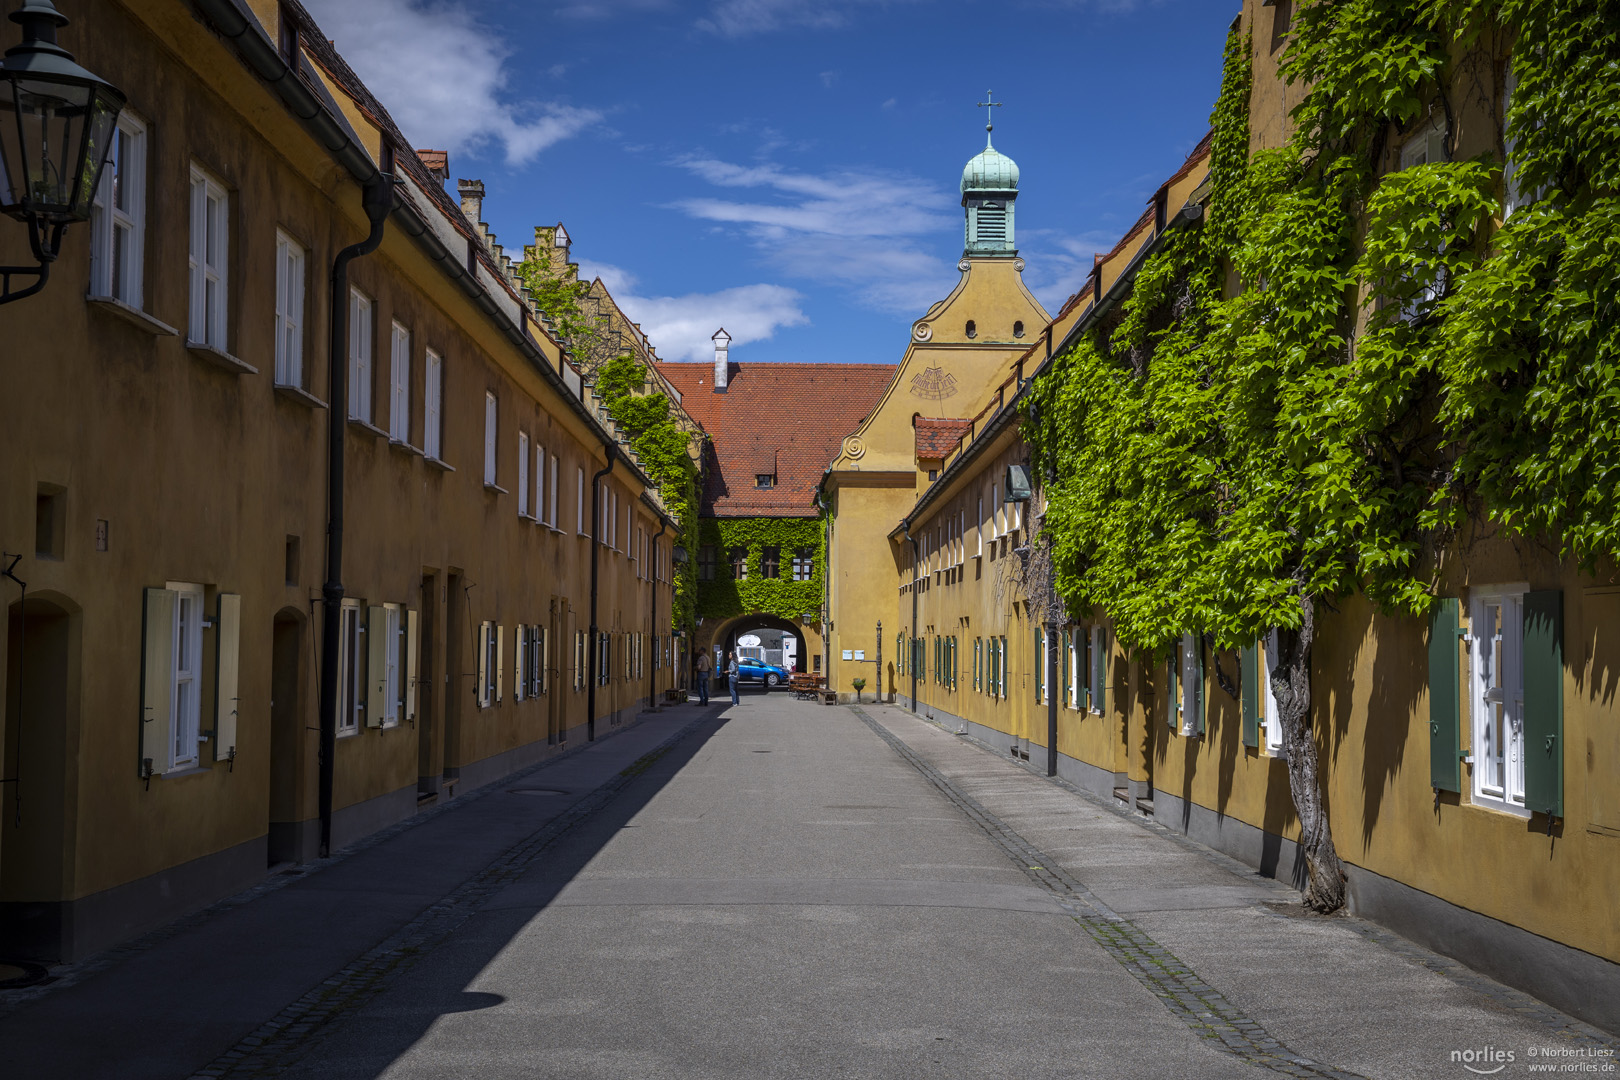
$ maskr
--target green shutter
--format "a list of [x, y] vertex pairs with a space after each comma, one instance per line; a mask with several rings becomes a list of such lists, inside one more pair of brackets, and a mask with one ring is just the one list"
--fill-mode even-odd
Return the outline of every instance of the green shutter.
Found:
[[1460, 730], [1460, 697], [1458, 656], [1459, 602], [1458, 598], [1440, 598], [1431, 617], [1429, 648], [1430, 742], [1431, 786], [1439, 790], [1460, 792], [1459, 734]]
[[1525, 596], [1523, 611], [1523, 655], [1525, 790], [1527, 809], [1554, 817], [1563, 816], [1563, 714], [1562, 591], [1534, 591]]
[[1241, 691], [1243, 746], [1257, 748], [1259, 744], [1259, 695], [1260, 691], [1259, 654], [1258, 645], [1250, 644], [1241, 649], [1239, 676]]

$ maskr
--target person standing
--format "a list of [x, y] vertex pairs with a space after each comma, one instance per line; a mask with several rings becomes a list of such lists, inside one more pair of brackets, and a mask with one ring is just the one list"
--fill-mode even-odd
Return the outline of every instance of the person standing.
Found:
[[727, 674], [729, 679], [732, 705], [740, 705], [739, 690], [739, 666], [735, 652], [728, 653]]
[[708, 650], [704, 649], [699, 655], [696, 662], [696, 678], [700, 705], [707, 705], [709, 701], [709, 676], [713, 666]]

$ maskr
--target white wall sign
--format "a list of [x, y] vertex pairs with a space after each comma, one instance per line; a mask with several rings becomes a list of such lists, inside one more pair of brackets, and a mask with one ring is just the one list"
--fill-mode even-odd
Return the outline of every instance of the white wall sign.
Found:
[[854, 658], [852, 650], [847, 649], [842, 651], [842, 659], [847, 661]]

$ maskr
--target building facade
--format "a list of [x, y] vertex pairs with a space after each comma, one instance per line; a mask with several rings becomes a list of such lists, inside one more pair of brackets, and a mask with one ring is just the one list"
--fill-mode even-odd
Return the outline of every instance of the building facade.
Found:
[[[260, 880], [273, 864], [315, 858], [325, 829], [332, 849], [628, 721], [671, 684], [672, 522], [647, 477], [612, 429], [486, 232], [446, 193], [443, 155], [417, 154], [297, 3], [65, 1], [68, 47], [130, 96], [94, 223], [73, 230], [43, 294], [0, 309], [0, 440], [9, 469], [0, 490], [0, 537], [8, 557], [3, 683], [6, 784], [0, 838], [0, 930], [10, 954], [72, 960]], [[321, 627], [331, 578], [341, 582], [329, 812], [321, 801]], [[347, 404], [336, 431], [343, 452], [340, 575], [326, 559], [331, 366]], [[347, 288], [332, 299], [334, 258], [370, 231], [361, 198], [382, 172], [394, 178], [380, 247], [349, 264]], [[0, 230], [0, 262], [23, 262], [19, 230]]]

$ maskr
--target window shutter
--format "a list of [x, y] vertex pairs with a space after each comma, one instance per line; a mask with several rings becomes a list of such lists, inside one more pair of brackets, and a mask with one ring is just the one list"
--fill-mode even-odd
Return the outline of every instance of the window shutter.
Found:
[[518, 515], [523, 518], [529, 515], [530, 488], [529, 483], [529, 441], [526, 433], [520, 431], [518, 441]]
[[1071, 692], [1072, 682], [1072, 667], [1071, 655], [1072, 649], [1070, 630], [1066, 629], [1062, 632], [1060, 658], [1060, 663], [1062, 667], [1062, 681], [1061, 685], [1062, 703], [1063, 707], [1072, 707], [1073, 697]]
[[216, 631], [216, 675], [215, 684], [216, 706], [214, 741], [215, 761], [231, 760], [236, 746], [239, 696], [241, 598], [239, 594], [220, 593], [218, 597], [218, 617]]
[[493, 628], [496, 636], [496, 653], [494, 679], [494, 701], [499, 704], [503, 699], [504, 654], [504, 635], [505, 629], [503, 625], [498, 625]]
[[1458, 652], [1460, 601], [1456, 598], [1440, 598], [1431, 617], [1429, 648], [1430, 763], [1431, 787], [1460, 793], [1461, 783], [1459, 750], [1460, 700]]
[[523, 701], [525, 696], [525, 684], [524, 679], [526, 670], [525, 659], [526, 637], [526, 628], [524, 624], [517, 624], [515, 631], [514, 681], [514, 701]]
[[282, 335], [287, 338], [285, 346], [287, 354], [287, 381], [292, 385], [303, 387], [304, 383], [302, 360], [303, 332], [305, 313], [305, 257], [300, 249], [290, 249], [291, 255], [287, 285], [289, 327]]
[[207, 337], [206, 307], [204, 294], [206, 243], [206, 184], [193, 174], [191, 185], [190, 228], [189, 333], [189, 339], [194, 342], [205, 342]]
[[487, 707], [489, 700], [488, 692], [490, 675], [488, 668], [488, 640], [491, 627], [487, 622], [480, 626], [478, 641], [477, 677], [475, 691], [476, 700], [479, 707]]
[[385, 608], [379, 605], [368, 606], [366, 629], [368, 642], [367, 653], [368, 665], [366, 727], [381, 727], [387, 712], [387, 650], [389, 645], [387, 629], [387, 613]]
[[1259, 747], [1259, 705], [1260, 683], [1258, 644], [1250, 644], [1241, 649], [1239, 678], [1241, 690], [1242, 724], [1242, 738], [1244, 747]]
[[138, 775], [145, 775], [148, 764], [152, 773], [162, 773], [168, 768], [174, 670], [174, 643], [178, 601], [178, 591], [159, 588], [147, 588], [144, 595], [143, 615], [144, 627], [143, 640], [142, 703], [139, 748]]
[[406, 611], [405, 706], [405, 719], [414, 721], [417, 709], [417, 697], [419, 612], [413, 608]]
[[1106, 708], [1107, 684], [1107, 638], [1106, 631], [1099, 627], [1094, 627], [1092, 633], [1091, 654], [1092, 676], [1092, 706], [1097, 715], [1104, 715]]
[[1547, 814], [1550, 818], [1563, 816], [1563, 653], [1562, 649], [1563, 595], [1559, 590], [1528, 592], [1523, 601], [1523, 657], [1525, 800], [1528, 810]]

